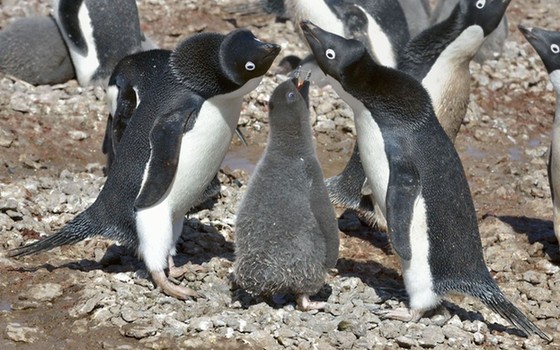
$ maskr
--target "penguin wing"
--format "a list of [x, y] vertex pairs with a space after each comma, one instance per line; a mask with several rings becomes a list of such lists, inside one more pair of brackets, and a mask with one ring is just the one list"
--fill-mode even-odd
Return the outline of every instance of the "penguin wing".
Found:
[[397, 156], [388, 157], [389, 162], [390, 172], [386, 200], [386, 217], [392, 243], [393, 247], [400, 258], [407, 260], [411, 259], [410, 231], [414, 208], [415, 201], [421, 193], [421, 186], [419, 174], [414, 164], [406, 158]]
[[150, 142], [151, 152], [146, 171], [144, 175], [144, 180], [140, 192], [135, 201], [135, 208], [139, 209], [149, 207], [153, 205], [162, 198], [167, 191], [175, 175], [179, 159], [181, 143], [184, 133], [192, 128], [197, 117], [202, 101], [190, 101], [195, 103], [186, 103], [184, 107], [169, 113], [159, 116], [155, 121], [150, 133]]

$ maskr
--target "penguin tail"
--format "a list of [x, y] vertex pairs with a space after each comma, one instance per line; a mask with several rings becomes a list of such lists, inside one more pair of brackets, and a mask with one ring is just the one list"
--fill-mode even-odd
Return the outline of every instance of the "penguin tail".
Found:
[[32, 243], [19, 248], [12, 249], [7, 252], [7, 257], [19, 257], [37, 253], [42, 251], [46, 251], [61, 246], [76, 243], [90, 237], [96, 236], [100, 233], [93, 229], [95, 226], [92, 221], [88, 219], [85, 212], [83, 212], [68, 223], [57, 233], [44, 239]]
[[552, 341], [552, 338], [540, 329], [521, 312], [515, 305], [510, 302], [494, 282], [492, 290], [487, 290], [481, 295], [478, 293], [477, 297], [487, 305], [491, 309], [506, 319], [517, 328], [524, 332], [527, 336], [532, 335], [537, 335], [548, 342]]

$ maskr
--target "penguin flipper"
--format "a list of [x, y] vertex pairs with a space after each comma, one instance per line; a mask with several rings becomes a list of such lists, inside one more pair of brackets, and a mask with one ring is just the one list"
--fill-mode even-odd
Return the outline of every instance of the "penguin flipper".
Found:
[[179, 159], [181, 143], [183, 134], [191, 128], [198, 114], [200, 104], [188, 104], [189, 107], [176, 110], [170, 113], [159, 116], [156, 120], [150, 133], [150, 141], [151, 151], [150, 160], [147, 165], [147, 172], [140, 192], [135, 202], [135, 208], [140, 209], [152, 206], [158, 202], [164, 195], [167, 191], [175, 175]]
[[415, 207], [415, 203], [418, 197], [421, 193], [421, 186], [419, 174], [414, 164], [405, 158], [397, 157], [389, 157], [389, 166], [390, 170], [389, 181], [386, 198], [386, 215], [387, 223], [393, 247], [401, 259], [407, 260], [411, 260], [410, 229]]

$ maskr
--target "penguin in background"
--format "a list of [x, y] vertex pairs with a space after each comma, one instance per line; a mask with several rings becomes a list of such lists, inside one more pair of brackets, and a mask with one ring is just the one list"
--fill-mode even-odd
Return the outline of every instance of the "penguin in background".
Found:
[[[507, 16], [504, 15], [501, 20], [495, 31], [490, 35], [474, 57], [475, 61], [481, 64], [485, 61], [491, 59], [495, 59], [501, 55], [505, 41], [508, 35], [508, 23]], [[430, 18], [431, 23], [436, 24], [446, 19], [454, 9], [457, 4], [460, 0], [438, 0], [438, 1], [432, 12], [431, 19]], [[477, 0], [477, 3], [484, 4], [492, 0], [483, 0], [479, 1]]]
[[174, 284], [169, 281], [164, 270], [168, 269], [170, 276], [179, 277], [187, 271], [174, 265], [175, 245], [182, 231], [185, 214], [199, 199], [217, 172], [227, 151], [238, 120], [244, 95], [256, 88], [280, 51], [279, 45], [259, 41], [250, 31], [240, 29], [226, 35], [214, 33], [201, 33], [186, 39], [171, 53], [168, 64], [149, 94], [139, 105], [125, 130], [118, 147], [118, 152], [103, 188], [93, 204], [69, 222], [57, 233], [46, 238], [8, 252], [9, 256], [22, 256], [77, 242], [93, 236], [101, 236], [118, 241], [137, 251], [156, 285], [166, 294], [182, 299], [198, 295], [192, 289]]
[[324, 307], [324, 303], [309, 300], [309, 296], [316, 294], [324, 284], [328, 269], [335, 267], [338, 256], [339, 244], [338, 226], [334, 210], [329, 200], [321, 168], [316, 155], [309, 118], [308, 81], [300, 82], [297, 77], [279, 84], [269, 99], [269, 117], [270, 131], [265, 151], [250, 180], [247, 190], [237, 212], [235, 238], [235, 260], [233, 268], [233, 280], [237, 285], [253, 294], [271, 297], [275, 294], [296, 294], [299, 310], [319, 309]]
[[296, 24], [303, 20], [311, 21], [331, 32], [344, 37], [359, 39], [369, 49], [373, 57], [381, 64], [392, 67], [396, 65], [398, 52], [410, 39], [409, 29], [403, 10], [398, 1], [390, 0], [322, 0], [318, 1], [294, 0], [285, 0], [285, 10], [292, 22]]
[[338, 93], [353, 108], [362, 163], [376, 201], [386, 217], [392, 246], [400, 259], [405, 287], [409, 298], [409, 308], [379, 312], [386, 317], [407, 321], [418, 321], [425, 312], [438, 306], [447, 293], [460, 293], [476, 297], [528, 335], [536, 334], [547, 340], [552, 340], [506, 298], [488, 271], [484, 259], [474, 206], [462, 165], [453, 145], [436, 118], [429, 95], [421, 83], [406, 73], [376, 64], [359, 41], [346, 39], [325, 31], [309, 22], [302, 22], [301, 26], [319, 64]]
[[[488, 37], [490, 36], [499, 24], [511, 0], [484, 2], [469, 0], [460, 0], [447, 19], [430, 27], [409, 41], [401, 51], [397, 68], [409, 74], [422, 84], [430, 95], [435, 113], [446, 134], [454, 142], [467, 110], [470, 94], [470, 84], [471, 78], [469, 66], [470, 62]], [[371, 211], [372, 207], [376, 208], [373, 199], [367, 195], [368, 191], [365, 175], [360, 164], [360, 157], [355, 155], [359, 151], [357, 143], [346, 167], [340, 174], [326, 180], [331, 200], [336, 204], [356, 211], [371, 226], [386, 232], [386, 224], [378, 209]]]
[[518, 28], [538, 54], [546, 68], [553, 86], [556, 92], [557, 102], [555, 115], [552, 127], [551, 142], [547, 169], [553, 204], [553, 227], [556, 236], [560, 244], [560, 31], [551, 31], [539, 28], [528, 28], [520, 24]]
[[96, 84], [105, 86], [114, 68], [121, 59], [130, 54], [155, 47], [141, 32], [137, 6], [135, 0], [123, 0], [119, 1], [103, 0], [53, 0], [52, 6], [53, 10], [52, 14], [56, 21], [68, 48], [75, 69], [78, 82], [81, 86]]
[[33, 85], [56, 84], [65, 82], [75, 77], [74, 68], [67, 48], [56, 24], [52, 17], [44, 16], [17, 19], [7, 27], [0, 32], [0, 71], [6, 74], [10, 74]]

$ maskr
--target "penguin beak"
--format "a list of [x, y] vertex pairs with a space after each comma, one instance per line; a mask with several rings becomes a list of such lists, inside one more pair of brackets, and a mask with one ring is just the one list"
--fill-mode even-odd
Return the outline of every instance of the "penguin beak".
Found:
[[530, 43], [533, 44], [534, 40], [540, 40], [541, 38], [534, 32], [533, 28], [525, 27], [524, 25], [520, 24], [519, 23], [518, 28], [519, 30]]
[[311, 22], [307, 20], [300, 22], [300, 26], [307, 40], [311, 45], [311, 40], [315, 41], [318, 45], [321, 43], [315, 32], [319, 27], [318, 27]]

